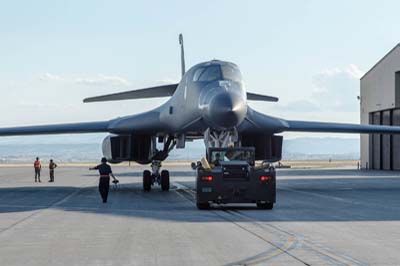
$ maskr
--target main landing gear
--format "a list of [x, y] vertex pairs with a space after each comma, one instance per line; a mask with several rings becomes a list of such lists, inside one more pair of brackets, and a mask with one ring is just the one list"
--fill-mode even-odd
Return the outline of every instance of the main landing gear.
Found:
[[162, 170], [160, 174], [161, 162], [159, 161], [153, 161], [151, 165], [152, 171], [152, 173], [148, 170], [143, 171], [143, 190], [146, 191], [151, 191], [151, 187], [156, 183], [161, 186], [161, 190], [164, 191], [168, 191], [170, 187], [170, 180], [169, 171], [167, 170]]

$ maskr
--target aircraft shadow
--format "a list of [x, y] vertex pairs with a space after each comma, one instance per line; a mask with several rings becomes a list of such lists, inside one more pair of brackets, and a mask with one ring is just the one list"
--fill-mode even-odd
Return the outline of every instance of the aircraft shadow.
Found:
[[400, 172], [398, 171], [371, 170], [367, 170], [345, 169], [277, 169], [277, 174], [278, 176], [282, 175], [287, 176], [320, 176], [318, 177], [325, 176], [365, 176], [374, 175], [392, 177], [400, 176]]
[[[170, 176], [179, 177], [188, 177], [193, 176], [194, 179], [196, 174], [195, 171], [170, 171]], [[143, 172], [124, 172], [122, 173], [116, 173], [114, 174], [118, 177], [141, 177], [143, 176]], [[86, 174], [81, 176], [96, 177], [99, 175], [96, 173], [92, 173], [94, 174]]]
[[[273, 210], [260, 210], [250, 205], [223, 206], [214, 208], [210, 211], [200, 211], [196, 209], [193, 195], [194, 181], [177, 182], [189, 189], [173, 187], [170, 192], [162, 192], [158, 187], [149, 192], [142, 192], [141, 183], [126, 183], [117, 188], [111, 188], [108, 204], [101, 203], [98, 191], [96, 186], [80, 188], [64, 186], [52, 187], [18, 187], [0, 188], [0, 213], [22, 212], [49, 209], [59, 209], [69, 212], [81, 212], [134, 217], [139, 218], [185, 222], [212, 222], [223, 221], [219, 213], [237, 212], [249, 217], [254, 221], [286, 221], [291, 222], [306, 221], [387, 221], [400, 220], [400, 178], [393, 177], [361, 178], [329, 178], [295, 179], [278, 180], [277, 202]], [[230, 219], [235, 220], [242, 219], [233, 215]]]

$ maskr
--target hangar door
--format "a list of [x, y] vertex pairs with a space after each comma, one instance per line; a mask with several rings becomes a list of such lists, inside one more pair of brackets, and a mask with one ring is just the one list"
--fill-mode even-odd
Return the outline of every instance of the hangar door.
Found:
[[[369, 139], [370, 145], [369, 144], [370, 154], [370, 169], [387, 170], [400, 170], [400, 135], [378, 134], [371, 134]], [[371, 113], [369, 118], [370, 124], [381, 125], [389, 125], [400, 126], [400, 109], [391, 109], [389, 110], [379, 111]]]

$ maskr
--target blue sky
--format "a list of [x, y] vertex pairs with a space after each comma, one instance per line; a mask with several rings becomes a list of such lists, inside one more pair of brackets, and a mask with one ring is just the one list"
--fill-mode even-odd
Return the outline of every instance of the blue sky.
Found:
[[0, 89], [2, 98], [0, 126], [103, 120], [151, 109], [166, 99], [130, 101], [114, 103], [83, 104], [81, 100], [88, 96], [133, 89], [179, 80], [180, 66], [178, 36], [180, 32], [184, 33], [187, 66], [215, 58], [234, 62], [239, 65], [243, 73], [248, 91], [280, 96], [280, 103], [250, 103], [256, 109], [269, 114], [291, 119], [359, 122], [358, 104], [356, 97], [359, 93], [359, 77], [370, 68], [386, 53], [399, 42], [399, 24], [398, 13], [400, 2], [394, 1], [140, 1], [0, 1]]

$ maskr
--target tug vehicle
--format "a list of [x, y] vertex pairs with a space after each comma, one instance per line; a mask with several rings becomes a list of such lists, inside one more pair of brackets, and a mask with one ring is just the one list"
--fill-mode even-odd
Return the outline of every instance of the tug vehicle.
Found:
[[192, 167], [197, 170], [196, 185], [196, 204], [198, 209], [209, 209], [211, 203], [221, 204], [234, 203], [256, 203], [258, 208], [267, 209], [272, 209], [276, 200], [276, 172], [274, 167], [268, 163], [262, 163], [256, 167], [255, 162], [255, 147], [227, 147], [225, 148], [209, 148], [207, 151], [207, 158], [203, 158], [201, 162], [196, 163], [192, 163]]

